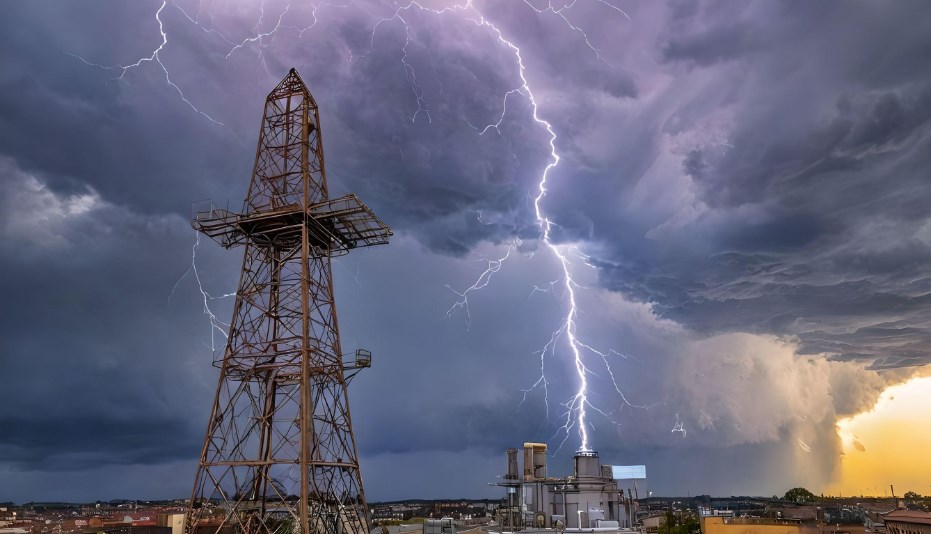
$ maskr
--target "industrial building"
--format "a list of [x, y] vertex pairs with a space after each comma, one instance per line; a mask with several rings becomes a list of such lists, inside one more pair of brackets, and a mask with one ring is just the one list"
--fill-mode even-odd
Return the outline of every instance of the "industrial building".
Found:
[[499, 508], [496, 520], [502, 532], [515, 531], [534, 532], [546, 529], [615, 532], [630, 527], [635, 514], [632, 504], [634, 500], [632, 495], [625, 496], [614, 476], [613, 466], [601, 464], [598, 453], [593, 451], [580, 451], [575, 454], [573, 460], [573, 474], [563, 478], [547, 476], [547, 445], [539, 443], [525, 443], [523, 450], [523, 472], [519, 477], [518, 450], [513, 448], [507, 450], [507, 472], [499, 486], [505, 487], [507, 492], [507, 505]]

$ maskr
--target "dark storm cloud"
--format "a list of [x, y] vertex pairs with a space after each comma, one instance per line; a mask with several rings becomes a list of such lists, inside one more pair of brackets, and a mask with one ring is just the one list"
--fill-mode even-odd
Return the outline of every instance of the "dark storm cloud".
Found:
[[[15, 474], [21, 494], [41, 497], [41, 476], [23, 477], [21, 473], [70, 470], [91, 473], [119, 464], [162, 464], [195, 455], [216, 371], [208, 367], [210, 335], [190, 273], [171, 291], [189, 263], [191, 235], [185, 228], [192, 200], [229, 195], [234, 208], [245, 189], [261, 98], [293, 62], [269, 51], [271, 76], [247, 74], [235, 68], [245, 51], [211, 66], [188, 64], [198, 54], [212, 57], [223, 43], [203, 39], [172, 5], [162, 12], [166, 25], [182, 26], [160, 56], [193, 105], [228, 124], [221, 129], [182, 103], [152, 61], [114, 81], [120, 70], [99, 70], [68, 54], [78, 54], [100, 64], [124, 63], [152, 53], [147, 43], [158, 42], [151, 5], [120, 6], [118, 14], [99, 4], [56, 10], [42, 3], [26, 5], [3, 19], [5, 68], [0, 89], [2, 96], [3, 262], [4, 295], [17, 306], [2, 321], [4, 377], [25, 377], [3, 383], [3, 427], [17, 429], [0, 439], [3, 464]], [[514, 120], [529, 113], [526, 102], [516, 96], [508, 100], [509, 115], [484, 137], [474, 127], [498, 121], [517, 72], [507, 56], [452, 46], [438, 32], [432, 44], [428, 25], [419, 37], [450, 60], [432, 64], [426, 48], [410, 47], [409, 62], [434, 74], [421, 80], [435, 104], [412, 122], [417, 103], [398, 51], [405, 37], [399, 26], [386, 24], [369, 53], [365, 39], [342, 43], [339, 31], [365, 36], [364, 27], [376, 21], [354, 10], [329, 33], [297, 43], [298, 68], [322, 52], [313, 69], [300, 68], [322, 105], [333, 189], [358, 191], [396, 230], [413, 232], [432, 249], [462, 255], [481, 239], [506, 239], [526, 225], [528, 181], [542, 166], [543, 129]], [[443, 427], [447, 419], [434, 417], [404, 428], [401, 439], [363, 440], [374, 453], [409, 452], [408, 433], [420, 432], [423, 448], [500, 447], [505, 438], [488, 441], [488, 429], [502, 426], [502, 418], [488, 418], [492, 410], [466, 395], [448, 407], [457, 420], [476, 429], [473, 440], [459, 440]], [[198, 253], [203, 272], [221, 273], [218, 294], [233, 289], [235, 262], [204, 243]], [[348, 73], [335, 58], [351, 52], [365, 55]], [[503, 145], [499, 132], [539, 142]], [[210, 303], [223, 318], [230, 313], [223, 301]], [[177, 480], [148, 491], [178, 491]], [[446, 303], [449, 293], [439, 280], [435, 285]], [[393, 435], [372, 424], [375, 437]], [[458, 32], [472, 31], [470, 22], [453, 27]], [[94, 27], [93, 35], [67, 29]], [[22, 20], [30, 21], [30, 32], [20, 30]], [[231, 30], [253, 31], [239, 22]]]
[[[151, 27], [152, 13], [147, 5], [136, 3], [117, 6], [87, 5], [62, 6], [39, 2], [0, 8], [7, 13], [3, 17], [0, 50], [6, 67], [0, 77], [0, 144], [5, 155], [13, 157], [24, 170], [42, 175], [44, 182], [57, 191], [70, 192], [89, 184], [114, 204], [131, 205], [146, 213], [174, 212], [188, 217], [192, 200], [208, 197], [211, 182], [239, 185], [242, 168], [248, 168], [249, 157], [229, 131], [216, 127], [195, 113], [174, 105], [176, 96], [162, 91], [166, 87], [161, 70], [135, 71], [118, 82], [119, 70], [101, 70], [88, 66], [70, 54], [82, 54], [107, 65], [125, 61], [130, 53], [147, 54], [144, 48], [125, 43], [135, 35], [157, 40], [157, 27]], [[195, 85], [211, 78], [191, 76], [177, 81]], [[67, 29], [92, 27], [100, 23], [99, 31], [88, 34]], [[221, 91], [219, 86], [206, 82], [211, 91]], [[168, 10], [169, 18], [178, 14]]]
[[[198, 453], [188, 422], [182, 418], [159, 419], [137, 414], [123, 419], [102, 418], [98, 415], [71, 415], [38, 419], [31, 414], [0, 419], [2, 427], [16, 431], [6, 433], [0, 444], [4, 460], [15, 467], [27, 470], [46, 470], [57, 471], [80, 470], [104, 464], [119, 464], [158, 463], [181, 458], [189, 459]], [[50, 439], [50, 429], [54, 429], [56, 439]]]
[[663, 57], [667, 60], [692, 62], [700, 66], [705, 66], [718, 62], [736, 58], [743, 54], [751, 53], [758, 45], [759, 36], [757, 28], [753, 28], [746, 24], [736, 24], [732, 24], [708, 29], [686, 37], [678, 37], [670, 39], [662, 50]]
[[[595, 223], [595, 236], [615, 251], [604, 255], [603, 284], [655, 304], [658, 312], [705, 332], [747, 331], [798, 335], [805, 353], [826, 352], [840, 358], [873, 362], [880, 367], [924, 364], [929, 361], [924, 324], [927, 313], [927, 269], [930, 250], [925, 228], [931, 191], [927, 186], [931, 81], [923, 69], [892, 69], [909, 57], [917, 64], [931, 45], [924, 30], [906, 22], [924, 5], [900, 4], [878, 16], [871, 5], [818, 4], [802, 17], [803, 6], [710, 4], [674, 19], [676, 31], [663, 43], [661, 58], [668, 69], [689, 68], [680, 74], [702, 90], [677, 90], [679, 101], [665, 112], [675, 120], [664, 125], [666, 139], [676, 142], [681, 171], [695, 195], [654, 222], [634, 219], [632, 227], [645, 238], [616, 248], [610, 221], [629, 218], [622, 214]], [[717, 107], [689, 100], [704, 92], [727, 96]], [[888, 61], [888, 48], [873, 43], [886, 43], [898, 54]]]
[[[823, 109], [830, 116], [813, 121], [803, 120], [799, 130], [773, 134], [763, 132], [754, 117], [734, 133], [738, 140], [733, 149], [690, 153], [683, 164], [702, 191], [702, 199], [714, 208], [733, 207], [766, 202], [783, 203], [805, 215], [805, 208], [833, 208], [832, 212], [851, 211], [859, 205], [874, 201], [876, 196], [888, 190], [890, 185], [901, 188], [912, 186], [919, 180], [924, 160], [919, 154], [908, 154], [922, 140], [931, 112], [931, 86], [924, 84], [920, 87], [903, 89], [902, 94], [887, 91], [858, 98], [854, 103], [849, 95], [839, 95], [834, 109]], [[904, 176], [890, 176], [882, 164], [897, 156], [905, 156], [911, 165]], [[840, 194], [834, 199], [810, 194], [836, 188]], [[912, 209], [899, 215], [922, 215]], [[893, 183], [878, 183], [877, 174]], [[846, 183], [846, 189], [838, 188], [839, 183]]]
[[[501, 240], [530, 226], [527, 193], [532, 187], [532, 179], [544, 166], [545, 130], [525, 122], [529, 111], [525, 99], [512, 94], [505, 103], [504, 95], [515, 88], [516, 69], [506, 54], [454, 44], [487, 32], [465, 24], [436, 26], [425, 24], [417, 33], [417, 44], [410, 46], [406, 60], [418, 74], [418, 88], [412, 87], [411, 80], [397, 76], [405, 34], [400, 21], [386, 22], [377, 35], [372, 50], [358, 61], [352, 75], [342, 83], [356, 90], [339, 92], [333, 113], [338, 141], [334, 146], [334, 170], [363, 197], [372, 198], [396, 227], [416, 232], [430, 249], [461, 256], [482, 239]], [[501, 214], [498, 224], [486, 224], [481, 215]], [[371, 95], [377, 95], [384, 105], [370, 106]], [[499, 127], [477, 132], [501, 120]], [[500, 120], [505, 104], [510, 114]], [[421, 90], [421, 103], [413, 95]], [[355, 24], [373, 24], [365, 19]]]
[[190, 354], [203, 353], [204, 331], [198, 327], [197, 298], [187, 292], [168, 302], [172, 283], [182, 275], [191, 250], [181, 245], [190, 235], [183, 220], [173, 215], [152, 218], [108, 204], [92, 189], [61, 197], [6, 158], [0, 161], [0, 250], [4, 259], [0, 266], [8, 308], [0, 327], [4, 383], [0, 391], [0, 428], [0, 449], [3, 460], [16, 471], [82, 470], [112, 464], [158, 463], [196, 453], [197, 423], [204, 415], [193, 417], [189, 405], [210, 402], [203, 391], [204, 375], [187, 361]]
[[[289, 67], [296, 66], [320, 104], [331, 192], [354, 191], [398, 232], [388, 250], [356, 253], [336, 263], [344, 349], [374, 348], [377, 366], [352, 384], [353, 417], [367, 478], [375, 475], [375, 497], [428, 496], [449, 484], [411, 471], [453, 473], [464, 457], [487, 469], [502, 467], [501, 450], [528, 439], [560, 443], [561, 402], [574, 392], [574, 369], [564, 354], [543, 358], [551, 377], [548, 406], [536, 382], [540, 350], [559, 321], [561, 294], [534, 292], [560, 275], [538, 245], [532, 202], [549, 155], [549, 136], [524, 93], [510, 93], [521, 85], [514, 53], [495, 33], [454, 11], [438, 15], [413, 7], [399, 20], [387, 4], [291, 6], [279, 32], [232, 50], [230, 44], [272, 29], [287, 3], [268, 0], [261, 25], [258, 5], [229, 5], [212, 13], [180, 0], [161, 13], [170, 39], [160, 56], [192, 105], [225, 124], [219, 127], [186, 105], [154, 61], [126, 72], [97, 69], [68, 54], [109, 66], [148, 57], [161, 40], [154, 14], [160, 3], [0, 4], [0, 278], [7, 305], [0, 324], [1, 404], [0, 469], [23, 495], [41, 499], [56, 476], [72, 485], [107, 472], [154, 479], [149, 494], [175, 498], [187, 491], [217, 374], [209, 364], [210, 329], [191, 273], [168, 295], [191, 261], [190, 204], [206, 197], [236, 209], [247, 186], [262, 100]], [[925, 3], [678, 3], [631, 5], [630, 21], [601, 2], [577, 2], [567, 15], [574, 29], [555, 13], [508, 0], [476, 4], [519, 47], [541, 119], [551, 122], [561, 160], [551, 173], [543, 204], [558, 242], [581, 242], [608, 295], [584, 301], [584, 334], [631, 357], [616, 359], [618, 382], [643, 409], [623, 405], [604, 379], [591, 387], [620, 428], [596, 416], [598, 446], [617, 463], [652, 462], [658, 486], [676, 492], [699, 480], [724, 493], [736, 483], [729, 470], [697, 458], [727, 458], [774, 484], [825, 480], [836, 466], [835, 419], [869, 408], [887, 380], [846, 360], [888, 369], [927, 363], [931, 246], [927, 176], [931, 85], [922, 66], [931, 48]], [[472, 295], [474, 319], [469, 329], [461, 310], [442, 321], [458, 290], [468, 287], [515, 236], [525, 240], [488, 291]], [[239, 256], [205, 241], [198, 250], [201, 277], [214, 295], [234, 290]], [[791, 475], [769, 467], [791, 462], [812, 468]], [[229, 317], [229, 300], [211, 301], [219, 317]], [[688, 429], [688, 440], [669, 430], [679, 417]], [[143, 491], [115, 482], [105, 491]], [[561, 455], [577, 446], [573, 429]], [[75, 489], [68, 498], [98, 498]], [[767, 334], [794, 336], [790, 345]]]

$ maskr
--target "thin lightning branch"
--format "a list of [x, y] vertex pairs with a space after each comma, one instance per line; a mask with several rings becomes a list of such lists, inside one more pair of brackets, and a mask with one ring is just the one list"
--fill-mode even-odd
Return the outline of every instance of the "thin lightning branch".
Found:
[[623, 16], [629, 21], [631, 21], [630, 17], [625, 11], [618, 7], [610, 3], [605, 0], [593, 0], [617, 12]]
[[315, 27], [318, 22], [317, 11], [324, 7], [333, 7], [346, 8], [352, 6], [351, 2], [343, 4], [326, 3], [317, 5], [318, 4], [310, 4], [312, 9], [311, 14], [313, 21], [311, 24], [302, 28], [298, 28], [293, 26], [288, 26], [287, 28], [298, 31], [298, 39], [302, 38], [305, 32]]
[[489, 129], [493, 129], [501, 135], [500, 127], [507, 113], [507, 101], [509, 96], [516, 93], [521, 93], [521, 89], [517, 88], [509, 91], [505, 94], [503, 102], [502, 110], [497, 122], [488, 124], [484, 128], [480, 128], [467, 121], [467, 124], [474, 129], [479, 132], [479, 135], [484, 135]]
[[580, 346], [595, 354], [601, 358], [608, 373], [612, 383], [617, 393], [623, 402], [622, 406], [627, 406], [633, 408], [645, 408], [648, 406], [642, 405], [637, 405], [630, 403], [618, 384], [614, 373], [608, 359], [609, 354], [625, 358], [627, 357], [611, 349], [606, 353], [598, 350], [582, 342], [578, 342]]
[[333, 263], [339, 266], [347, 272], [350, 277], [354, 280], [357, 285], [362, 285], [359, 277], [360, 273], [360, 265], [356, 263], [356, 268], [355, 272], [351, 271], [345, 264], [343, 261], [339, 261], [338, 259], [334, 259]]
[[800, 448], [805, 452], [810, 454], [813, 452], [811, 447], [800, 438], [796, 438], [797, 443]]
[[[371, 30], [368, 50], [357, 59], [361, 61], [373, 51], [375, 38], [378, 29], [383, 23], [398, 20], [404, 25], [405, 37], [405, 42], [402, 48], [401, 62], [406, 76], [409, 81], [412, 93], [417, 103], [418, 108], [412, 116], [411, 121], [415, 123], [419, 114], [423, 113], [427, 116], [428, 124], [432, 124], [432, 118], [429, 111], [429, 107], [424, 97], [424, 91], [417, 81], [416, 71], [413, 66], [408, 60], [408, 47], [414, 39], [410, 25], [402, 14], [414, 8], [437, 15], [441, 15], [448, 12], [465, 10], [471, 7], [472, 0], [467, 0], [461, 4], [456, 4], [440, 9], [430, 9], [416, 1], [412, 1], [403, 7], [396, 4], [396, 10], [388, 17], [383, 17], [376, 21]], [[349, 62], [353, 62], [352, 55]]]
[[190, 22], [206, 33], [215, 35], [225, 43], [231, 46], [230, 50], [225, 54], [226, 61], [238, 50], [248, 45], [258, 42], [259, 46], [258, 55], [260, 63], [267, 70], [263, 54], [265, 38], [274, 38], [280, 30], [286, 29], [296, 31], [299, 40], [306, 31], [314, 27], [318, 23], [317, 12], [321, 7], [347, 7], [352, 4], [333, 4], [327, 3], [319, 5], [311, 4], [313, 22], [305, 27], [299, 27], [282, 23], [291, 6], [287, 4], [279, 17], [276, 25], [272, 30], [265, 32], [258, 31], [265, 17], [265, 0], [260, 4], [260, 14], [254, 29], [255, 35], [245, 38], [238, 43], [234, 42], [213, 27], [206, 27], [199, 20], [199, 12], [197, 17], [193, 17], [185, 10], [170, 0], [164, 0], [155, 14], [162, 40], [149, 56], [141, 58], [134, 63], [122, 65], [104, 65], [92, 62], [78, 55], [66, 53], [86, 64], [98, 68], [106, 70], [119, 70], [120, 74], [115, 80], [122, 80], [128, 71], [141, 66], [145, 63], [154, 62], [160, 67], [165, 76], [166, 83], [177, 92], [182, 101], [192, 109], [212, 122], [221, 126], [224, 124], [195, 106], [187, 97], [179, 86], [172, 80], [167, 67], [162, 61], [160, 54], [168, 43], [168, 35], [165, 29], [162, 15], [165, 9], [169, 4], [176, 9]]
[[675, 413], [675, 422], [673, 427], [671, 431], [673, 433], [677, 432], [681, 433], [683, 438], [687, 437], [686, 436], [686, 431], [684, 427], [684, 423], [680, 421], [679, 413]]
[[148, 62], [154, 62], [158, 64], [165, 76], [166, 83], [178, 93], [182, 101], [186, 103], [189, 107], [215, 124], [223, 126], [223, 124], [199, 109], [187, 98], [181, 88], [172, 81], [168, 70], [161, 60], [159, 55], [168, 42], [168, 37], [161, 16], [165, 8], [168, 4], [168, 0], [163, 0], [163, 2], [155, 14], [162, 40], [158, 47], [154, 50], [150, 56], [141, 58], [133, 64], [107, 66], [91, 62], [78, 55], [68, 54], [91, 66], [107, 70], [120, 70], [120, 74], [116, 79], [121, 80], [128, 71]]
[[582, 261], [583, 264], [591, 268], [592, 270], [597, 271], [598, 267], [591, 263], [591, 256], [584, 253], [575, 246], [573, 246], [567, 251]]
[[236, 292], [228, 293], [217, 296], [210, 295], [204, 288], [197, 269], [196, 262], [196, 254], [200, 239], [199, 233], [195, 232], [195, 241], [192, 247], [192, 258], [191, 263], [188, 268], [175, 283], [172, 288], [168, 298], [170, 301], [176, 289], [180, 283], [188, 274], [193, 273], [194, 277], [203, 300], [203, 312], [209, 319], [211, 327], [211, 343], [210, 348], [212, 352], [216, 352], [217, 348], [216, 339], [216, 332], [218, 332], [223, 336], [224, 340], [228, 338], [227, 332], [230, 325], [218, 319], [211, 309], [209, 303], [211, 301], [234, 297], [238, 294]]
[[263, 43], [263, 39], [275, 35], [282, 26], [283, 17], [286, 15], [290, 8], [290, 4], [286, 6], [279, 15], [277, 22], [274, 28], [267, 32], [258, 32], [264, 17], [264, 6], [265, 2], [262, 1], [260, 15], [254, 30], [256, 34], [243, 40], [228, 51], [224, 58], [227, 60], [238, 50], [249, 44], [259, 42], [258, 58], [263, 67], [267, 69], [264, 58], [263, 52], [264, 48]]
[[485, 288], [491, 280], [494, 274], [498, 272], [504, 263], [509, 257], [515, 245], [510, 244], [504, 256], [496, 260], [487, 260], [487, 267], [480, 275], [472, 285], [461, 292], [455, 290], [447, 283], [445, 287], [460, 297], [446, 312], [445, 318], [450, 318], [457, 310], [461, 309], [465, 311], [467, 318], [467, 329], [470, 329], [472, 318], [469, 303], [469, 297], [472, 292]]
[[404, 66], [406, 74], [410, 81], [411, 88], [417, 102], [418, 108], [411, 118], [411, 122], [415, 123], [418, 115], [422, 112], [426, 114], [428, 120], [428, 124], [432, 124], [432, 119], [425, 99], [423, 98], [424, 90], [418, 83], [415, 69], [408, 61], [408, 47], [413, 39], [410, 26], [404, 18], [399, 15], [398, 18], [404, 24], [406, 40], [402, 48], [402, 54], [401, 61]]
[[559, 283], [559, 280], [554, 280], [547, 283], [549, 284], [545, 287], [538, 286], [533, 284], [533, 288], [527, 298], [528, 302], [532, 298], [534, 294], [539, 293], [547, 293], [553, 295], [553, 289], [555, 284]]
[[[469, 0], [439, 9], [426, 8], [418, 0], [414, 0], [403, 6], [396, 4], [396, 8], [390, 16], [380, 18], [372, 27], [367, 51], [358, 58], [363, 59], [373, 51], [375, 37], [379, 27], [384, 23], [398, 19], [404, 26], [405, 36], [401, 60], [405, 73], [410, 83], [412, 93], [417, 103], [418, 108], [411, 117], [414, 123], [421, 112], [428, 117], [428, 123], [432, 123], [429, 107], [424, 97], [424, 90], [418, 83], [415, 69], [408, 61], [408, 47], [413, 40], [411, 26], [401, 13], [414, 9], [440, 16], [452, 12], [464, 12], [470, 9], [476, 11], [477, 18], [465, 18], [480, 27], [487, 27], [495, 33], [501, 43], [508, 45], [519, 55], [519, 49], [504, 37], [500, 30], [477, 11]], [[587, 46], [600, 61], [604, 61], [599, 52], [583, 29], [575, 25], [565, 15], [579, 0], [573, 1], [557, 9], [550, 1], [545, 9], [536, 8], [529, 0], [523, 0], [525, 4], [538, 14], [550, 12], [560, 18], [569, 28], [582, 36]], [[522, 87], [508, 92], [505, 96], [504, 109], [497, 123], [485, 127], [480, 133], [484, 134], [491, 128], [498, 129], [506, 113], [507, 96], [515, 92], [519, 92], [527, 84], [524, 79]], [[622, 10], [604, 0], [592, 0], [612, 9], [630, 20], [629, 16]], [[524, 67], [521, 63], [520, 67], [523, 74]], [[350, 54], [350, 62], [354, 61]], [[478, 128], [470, 123], [473, 128]]]
[[177, 9], [186, 17], [189, 22], [200, 28], [203, 32], [216, 35], [227, 44], [232, 46], [236, 45], [221, 33], [211, 26], [210, 28], [206, 27], [199, 22], [199, 11], [197, 16], [193, 17], [186, 11], [182, 7], [175, 4], [171, 4]]
[[577, 2], [577, 0], [570, 2], [557, 10], [550, 0], [546, 8], [542, 9], [536, 7], [528, 0], [523, 0], [525, 4], [537, 13], [542, 14], [546, 12], [550, 12], [562, 19], [569, 28], [581, 35], [587, 46], [595, 55], [599, 61], [606, 62], [601, 56], [599, 51], [591, 42], [586, 32], [581, 28], [573, 24], [567, 17], [565, 12], [573, 7]]
[[260, 29], [264, 21], [265, 13], [265, 0], [260, 5], [260, 12], [256, 23], [253, 28], [254, 35], [245, 38], [237, 44], [225, 39], [232, 47], [225, 55], [225, 59], [229, 60], [232, 55], [248, 45], [258, 43], [258, 58], [264, 69], [268, 71], [263, 52], [265, 47], [264, 43], [266, 39], [274, 40], [280, 31], [287, 30], [295, 32], [299, 41], [306, 32], [315, 27], [319, 21], [318, 11], [324, 7], [335, 7], [344, 8], [349, 7], [353, 3], [339, 4], [330, 3], [316, 4], [310, 4], [312, 21], [309, 25], [301, 27], [284, 23], [284, 18], [292, 6], [288, 3], [278, 17], [276, 24], [271, 30], [262, 33]]
[[552, 333], [550, 339], [544, 347], [538, 352], [540, 359], [540, 375], [536, 382], [523, 391], [523, 396], [520, 405], [525, 402], [528, 394], [537, 389], [542, 389], [544, 394], [544, 403], [547, 421], [549, 418], [549, 396], [548, 387], [549, 383], [546, 377], [545, 366], [545, 356], [548, 352], [555, 353], [555, 345], [561, 334], [561, 330], [557, 330]]

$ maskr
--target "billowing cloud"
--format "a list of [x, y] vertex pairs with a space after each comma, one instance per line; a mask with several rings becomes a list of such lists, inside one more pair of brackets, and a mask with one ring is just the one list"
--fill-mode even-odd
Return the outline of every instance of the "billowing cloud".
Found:
[[[786, 4], [730, 2], [619, 4], [597, 1], [544, 6], [542, 2], [476, 1], [468, 8], [437, 0], [400, 6], [362, 0], [344, 5], [229, 1], [207, 4], [175, 0], [158, 12], [168, 39], [158, 56], [126, 71], [92, 65], [128, 65], [150, 56], [162, 40], [155, 14], [162, 3], [0, 4], [0, 270], [6, 305], [0, 324], [0, 405], [0, 475], [16, 484], [0, 490], [0, 500], [44, 499], [49, 480], [64, 480], [58, 499], [185, 495], [217, 373], [210, 365], [213, 336], [190, 264], [194, 236], [187, 225], [191, 203], [208, 197], [236, 209], [247, 186], [262, 99], [289, 67], [298, 67], [320, 106], [331, 191], [356, 191], [397, 233], [384, 250], [360, 251], [335, 262], [345, 349], [373, 348], [377, 366], [352, 384], [353, 416], [371, 498], [479, 495], [502, 464], [502, 449], [532, 438], [562, 448], [552, 461], [558, 474], [577, 442], [560, 417], [578, 379], [565, 349], [542, 354], [547, 383], [538, 382], [541, 353], [565, 306], [558, 266], [539, 244], [532, 200], [551, 154], [544, 119], [552, 125], [560, 164], [552, 170], [542, 206], [554, 223], [553, 238], [581, 251], [573, 256], [579, 287], [579, 335], [606, 356], [591, 352], [593, 444], [613, 463], [647, 463], [657, 491], [772, 494], [792, 485], [822, 486], [835, 475], [839, 454], [835, 421], [872, 407], [882, 389], [929, 363], [928, 277], [931, 249], [927, 180], [931, 82], [923, 65], [931, 47], [924, 2]], [[239, 256], [205, 241], [197, 247], [199, 274], [207, 292], [217, 296], [235, 289]], [[444, 318], [461, 291], [511, 246], [509, 259], [485, 290], [470, 294], [471, 325], [460, 310]], [[93, 494], [77, 481], [110, 475], [153, 482], [112, 482]], [[207, 300], [220, 318], [229, 316], [230, 299]], [[463, 461], [476, 468], [452, 483]], [[522, 87], [520, 63], [534, 99]]]

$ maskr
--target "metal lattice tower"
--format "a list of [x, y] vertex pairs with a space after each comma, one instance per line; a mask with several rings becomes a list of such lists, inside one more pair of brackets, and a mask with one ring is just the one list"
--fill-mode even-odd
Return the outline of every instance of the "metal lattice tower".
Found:
[[226, 347], [221, 361], [219, 383], [205, 438], [186, 525], [188, 534], [226, 532], [255, 534], [368, 533], [370, 526], [349, 410], [347, 384], [360, 369], [371, 365], [370, 353], [358, 350], [353, 361], [345, 362], [341, 350], [332, 283], [331, 258], [357, 247], [385, 244], [392, 232], [353, 194], [331, 200], [328, 194], [317, 104], [293, 68], [266, 100], [253, 174], [242, 214], [212, 207], [195, 213], [193, 227], [227, 247], [244, 245], [244, 259]]

